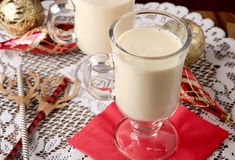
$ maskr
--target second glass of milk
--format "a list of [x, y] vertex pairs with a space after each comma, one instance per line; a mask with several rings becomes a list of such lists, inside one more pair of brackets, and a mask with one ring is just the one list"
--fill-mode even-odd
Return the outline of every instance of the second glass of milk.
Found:
[[[53, 40], [59, 43], [64, 44], [68, 43], [77, 42], [78, 46], [84, 53], [88, 54], [92, 54], [100, 52], [111, 53], [111, 48], [108, 35], [109, 29], [112, 23], [119, 17], [124, 14], [133, 10], [135, 0], [71, 0], [67, 1], [61, 0], [55, 2], [51, 5], [49, 9], [47, 25], [48, 27], [49, 33]], [[70, 10], [74, 10], [75, 14], [74, 28], [74, 32], [70, 34], [63, 32], [56, 32], [55, 20], [58, 14], [68, 9]]]

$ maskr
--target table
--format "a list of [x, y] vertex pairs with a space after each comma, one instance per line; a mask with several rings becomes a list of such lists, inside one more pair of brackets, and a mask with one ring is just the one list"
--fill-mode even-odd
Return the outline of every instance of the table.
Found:
[[[136, 4], [136, 8], [141, 9], [141, 8], [165, 10], [174, 14], [180, 17], [185, 17], [194, 21], [201, 26], [205, 33], [206, 37], [206, 41], [205, 54], [194, 64], [190, 66], [191, 70], [197, 77], [203, 86], [221, 107], [228, 112], [233, 114], [234, 120], [235, 118], [235, 65], [235, 40], [226, 37], [224, 31], [218, 27], [214, 26], [214, 22], [210, 19], [203, 19], [200, 13], [194, 12], [190, 13], [186, 7], [180, 6], [176, 6], [171, 3], [160, 3]], [[79, 91], [77, 97], [73, 99], [68, 107], [54, 111], [40, 124], [35, 132], [29, 138], [31, 159], [36, 160], [46, 159], [49, 160], [62, 160], [66, 159], [73, 160], [88, 160], [89, 158], [67, 144], [67, 140], [76, 132], [80, 129], [95, 115], [103, 111], [105, 107], [109, 102], [101, 102], [94, 99], [85, 91], [83, 86]], [[73, 52], [69, 54], [54, 56], [37, 55], [27, 54], [20, 54], [13, 52], [0, 51], [0, 73], [5, 72], [9, 77], [13, 77], [15, 73], [13, 66], [22, 63], [24, 71], [30, 68], [39, 73], [43, 77], [55, 74], [62, 74], [76, 79], [78, 72], [77, 72], [79, 64], [86, 56], [86, 54]], [[12, 147], [19, 139], [19, 116], [17, 112], [16, 104], [12, 101], [7, 100], [3, 94], [0, 94], [0, 160], [10, 151]], [[227, 125], [220, 121], [214, 116], [198, 108], [189, 108], [194, 112], [205, 119], [225, 129], [229, 132], [229, 136], [208, 159], [235, 159], [235, 127], [231, 125]], [[30, 123], [35, 116], [37, 105], [32, 105], [27, 112], [27, 119]], [[42, 1], [43, 5], [46, 9], [52, 1]]]
[[202, 10], [198, 10], [195, 12], [199, 12], [204, 18], [208, 18], [212, 19], [215, 23], [215, 26], [217, 26], [223, 29], [226, 33], [227, 37], [229, 37], [235, 39], [235, 13], [227, 12], [223, 11], [217, 12]]

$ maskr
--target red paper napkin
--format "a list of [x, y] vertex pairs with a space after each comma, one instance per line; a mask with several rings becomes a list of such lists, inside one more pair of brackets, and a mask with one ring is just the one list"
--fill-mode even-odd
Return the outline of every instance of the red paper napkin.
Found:
[[[228, 136], [228, 132], [204, 120], [190, 111], [184, 107], [180, 106], [177, 110], [175, 114], [169, 119], [175, 127], [178, 132], [179, 138], [179, 145], [175, 152], [167, 159], [174, 160], [203, 160], [207, 158], [224, 140]], [[127, 160], [117, 149], [114, 143], [113, 137], [115, 128], [120, 121], [124, 118], [117, 108], [114, 102], [107, 107], [105, 111], [93, 118], [82, 130], [77, 133], [67, 142], [71, 145], [78, 149], [90, 157], [95, 160]]]

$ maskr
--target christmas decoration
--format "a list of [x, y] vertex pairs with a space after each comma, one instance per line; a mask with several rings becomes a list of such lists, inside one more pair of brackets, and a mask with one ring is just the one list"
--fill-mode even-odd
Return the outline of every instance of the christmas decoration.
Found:
[[231, 115], [220, 108], [212, 99], [209, 95], [202, 87], [196, 78], [189, 70], [189, 69], [184, 68], [183, 70], [181, 86], [180, 97], [181, 102], [184, 102], [189, 105], [194, 107], [198, 107], [203, 109], [213, 114], [222, 120], [223, 122], [228, 123], [234, 123], [234, 122], [231, 117]]
[[[37, 54], [60, 54], [67, 53], [69, 52], [77, 49], [77, 47], [76, 43], [74, 43], [63, 45], [57, 43], [52, 40], [49, 35], [46, 26], [42, 26], [42, 27], [35, 28], [23, 35], [7, 41], [0, 43], [0, 49], [9, 50], [15, 50], [28, 53]], [[63, 24], [65, 25], [59, 25], [58, 28], [65, 30], [69, 30], [74, 26], [67, 24]]]
[[[46, 77], [41, 84], [41, 89], [42, 95], [37, 94], [37, 98], [39, 105], [37, 112], [39, 113], [37, 115], [30, 125], [27, 130], [29, 136], [33, 132], [37, 126], [52, 110], [62, 108], [68, 105], [67, 101], [69, 101], [75, 97], [79, 89], [79, 85], [77, 81], [72, 82], [69, 78], [65, 77], [63, 79], [61, 83], [61, 77], [56, 77], [50, 78], [52, 77]], [[5, 159], [6, 160], [10, 160], [15, 159], [16, 156], [19, 150], [21, 149], [22, 145], [22, 139], [20, 139]], [[68, 88], [69, 83], [73, 85], [73, 89], [72, 94], [69, 95], [69, 86]], [[53, 93], [50, 91], [58, 85]], [[47, 95], [51, 93], [51, 96]], [[35, 85], [33, 86], [37, 86], [39, 85]]]
[[189, 52], [187, 56], [185, 61], [185, 65], [189, 66], [190, 65], [196, 62], [202, 55], [204, 50], [205, 44], [205, 39], [203, 31], [199, 25], [198, 25], [194, 22], [190, 20], [186, 19], [185, 18], [186, 23], [187, 23], [191, 30], [192, 36], [192, 40], [189, 48]]
[[18, 35], [16, 36], [22, 35], [28, 31], [36, 27], [41, 26], [43, 22], [45, 17], [43, 8], [41, 4], [40, 0], [2, 0], [0, 3], [0, 26], [11, 35]]
[[[19, 96], [16, 90], [15, 91], [15, 87], [17, 83], [18, 82], [14, 79], [10, 79], [5, 76], [7, 75], [0, 75], [0, 92], [6, 94], [8, 99], [12, 100], [16, 101], [15, 102], [18, 106], [22, 104], [24, 104], [27, 108], [30, 104], [30, 101], [37, 96], [38, 92], [36, 90], [39, 85], [39, 80], [40, 82], [39, 76], [38, 74], [31, 71], [27, 71], [29, 72], [25, 74], [24, 77], [25, 84], [27, 85], [27, 90], [24, 96]], [[32, 80], [33, 78], [34, 84], [31, 84], [30, 79], [29, 81], [30, 77]]]

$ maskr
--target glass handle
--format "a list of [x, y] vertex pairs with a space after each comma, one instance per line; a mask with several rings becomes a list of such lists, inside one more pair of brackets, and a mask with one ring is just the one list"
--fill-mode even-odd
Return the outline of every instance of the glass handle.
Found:
[[75, 32], [73, 31], [63, 31], [59, 29], [57, 29], [55, 21], [57, 17], [60, 13], [62, 13], [66, 11], [74, 11], [74, 6], [71, 0], [61, 0], [53, 3], [49, 8], [48, 16], [47, 21], [47, 26], [50, 37], [56, 42], [62, 44], [74, 43], [77, 42], [77, 37]]
[[113, 62], [111, 57], [110, 54], [106, 54], [100, 53], [101, 54], [96, 54], [89, 57], [84, 64], [84, 75], [83, 73], [84, 79], [84, 83], [87, 90], [91, 95], [97, 99], [105, 101], [112, 100], [114, 99], [114, 94], [113, 90], [114, 86], [114, 71]]

